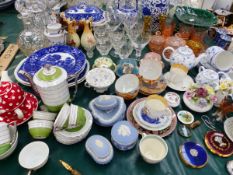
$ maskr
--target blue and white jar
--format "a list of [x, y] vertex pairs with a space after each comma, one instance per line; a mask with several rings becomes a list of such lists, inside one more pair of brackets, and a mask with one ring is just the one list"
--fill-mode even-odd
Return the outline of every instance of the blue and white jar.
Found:
[[132, 149], [136, 144], [138, 139], [138, 133], [136, 129], [127, 121], [119, 121], [112, 127], [111, 134], [111, 139], [114, 146], [120, 150], [122, 150], [123, 151]]
[[152, 23], [151, 30], [154, 31], [158, 30], [159, 28], [159, 16], [168, 12], [169, 8], [169, 0], [142, 0], [142, 6], [144, 14], [144, 15], [148, 15], [144, 13], [146, 13], [151, 14], [152, 18]]

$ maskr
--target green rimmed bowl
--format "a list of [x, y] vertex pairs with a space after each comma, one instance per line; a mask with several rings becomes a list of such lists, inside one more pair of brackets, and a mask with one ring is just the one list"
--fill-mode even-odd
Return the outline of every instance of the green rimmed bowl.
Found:
[[43, 139], [47, 138], [50, 134], [52, 130], [53, 126], [53, 122], [44, 120], [33, 120], [29, 122], [28, 121], [29, 132], [31, 136], [35, 139]]

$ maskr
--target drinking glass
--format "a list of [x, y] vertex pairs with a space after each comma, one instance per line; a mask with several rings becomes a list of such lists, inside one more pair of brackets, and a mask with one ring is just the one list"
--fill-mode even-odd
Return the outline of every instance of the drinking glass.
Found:
[[150, 34], [148, 33], [142, 33], [137, 36], [135, 37], [130, 37], [130, 39], [136, 51], [136, 57], [139, 58], [141, 57], [142, 53], [142, 51], [144, 48], [149, 42], [150, 38]]
[[106, 33], [97, 34], [99, 33], [94, 33], [94, 36], [98, 43], [102, 44], [109, 40], [109, 36], [108, 33], [104, 32]]
[[131, 54], [133, 50], [133, 47], [130, 41], [128, 39], [122, 46], [119, 51], [119, 55], [121, 59], [127, 59]]
[[102, 56], [107, 56], [111, 49], [112, 49], [112, 45], [111, 45], [110, 41], [108, 41], [102, 44], [98, 43], [97, 42], [96, 48]]

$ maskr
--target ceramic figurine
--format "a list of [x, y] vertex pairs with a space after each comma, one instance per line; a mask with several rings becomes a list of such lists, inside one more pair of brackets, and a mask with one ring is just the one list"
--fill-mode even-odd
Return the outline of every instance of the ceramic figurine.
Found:
[[68, 31], [67, 44], [71, 46], [78, 47], [80, 46], [80, 39], [77, 33], [76, 32], [76, 27], [77, 23], [74, 21], [69, 21], [68, 24]]
[[123, 119], [125, 115], [126, 107], [125, 102], [124, 104], [124, 99], [121, 97], [116, 96], [112, 95], [102, 95], [94, 99], [89, 103], [89, 107], [92, 113], [96, 123], [97, 124], [101, 126], [107, 127], [111, 126], [118, 121]]
[[52, 66], [47, 64], [36, 73], [33, 77], [33, 78], [27, 73], [22, 71], [22, 73], [30, 79], [30, 82], [35, 91], [38, 92], [43, 102], [51, 112], [57, 112], [60, 110], [64, 103], [66, 103], [70, 98], [70, 94], [69, 92], [67, 78], [68, 78], [67, 73], [63, 68], [56, 66]]
[[93, 52], [94, 49], [96, 45], [96, 40], [94, 36], [90, 27], [91, 21], [89, 20], [87, 20], [83, 22], [84, 24], [84, 30], [81, 37], [81, 45], [87, 52], [87, 56], [90, 58], [92, 58], [94, 53]]

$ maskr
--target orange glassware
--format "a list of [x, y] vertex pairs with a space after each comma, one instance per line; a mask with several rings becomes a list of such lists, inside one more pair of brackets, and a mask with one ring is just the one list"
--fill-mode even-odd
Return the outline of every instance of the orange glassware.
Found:
[[200, 52], [201, 54], [204, 50], [204, 47], [202, 43], [198, 41], [188, 40], [186, 44], [192, 49], [196, 57], [200, 55]]
[[162, 35], [166, 38], [172, 36], [174, 31], [175, 26], [173, 20], [169, 18], [167, 19], [166, 20], [162, 29]]
[[198, 30], [196, 29], [193, 33], [192, 31], [191, 38], [190, 39], [194, 41], [201, 42], [202, 42], [206, 31], [202, 30]]
[[157, 31], [155, 35], [153, 35], [149, 43], [149, 49], [153, 52], [155, 52], [159, 54], [162, 54], [162, 52], [164, 48], [165, 40], [164, 36], [162, 36], [160, 31]]
[[193, 27], [188, 25], [182, 24], [180, 27], [179, 31], [181, 38], [185, 39], [183, 40], [188, 40], [190, 37], [193, 31]]

